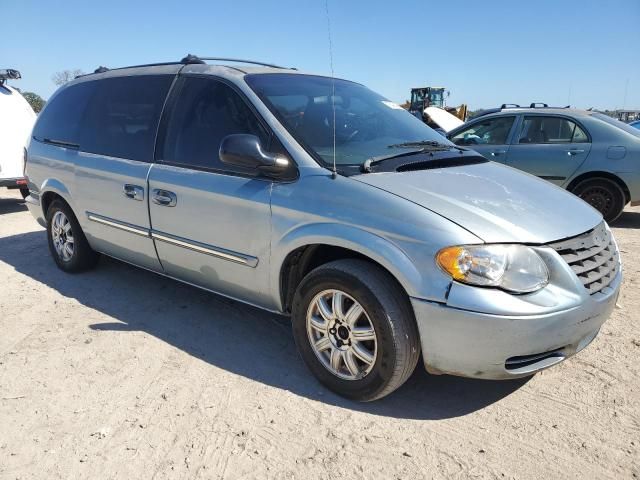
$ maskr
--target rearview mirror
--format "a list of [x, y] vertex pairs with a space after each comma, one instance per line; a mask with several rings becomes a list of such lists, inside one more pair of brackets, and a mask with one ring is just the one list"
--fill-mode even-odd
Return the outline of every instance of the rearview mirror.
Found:
[[251, 169], [256, 169], [267, 175], [276, 177], [283, 174], [288, 170], [289, 164], [289, 160], [281, 156], [276, 155], [263, 151], [260, 140], [257, 136], [249, 134], [234, 134], [224, 137], [221, 143], [219, 151], [219, 157], [222, 162], [226, 164]]

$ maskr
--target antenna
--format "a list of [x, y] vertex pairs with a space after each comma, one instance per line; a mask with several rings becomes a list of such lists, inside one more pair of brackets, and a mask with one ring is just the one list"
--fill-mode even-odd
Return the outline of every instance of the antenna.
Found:
[[628, 88], [629, 80], [627, 77], [625, 84], [624, 94], [623, 103], [623, 109], [626, 109], [627, 94]]
[[327, 22], [327, 27], [329, 47], [330, 66], [332, 90], [331, 99], [333, 122], [333, 164], [332, 177], [334, 180], [337, 176], [336, 159], [336, 120], [335, 97], [335, 80], [333, 62], [331, 31], [329, 11], [328, 0], [325, 0], [325, 6]]

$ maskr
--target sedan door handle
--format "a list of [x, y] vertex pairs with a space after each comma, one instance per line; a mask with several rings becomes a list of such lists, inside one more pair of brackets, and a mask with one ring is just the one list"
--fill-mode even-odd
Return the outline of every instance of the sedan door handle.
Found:
[[144, 198], [144, 188], [140, 186], [136, 185], [128, 184], [123, 185], [123, 192], [126, 197], [133, 200], [142, 201]]
[[495, 151], [491, 151], [490, 154], [492, 156], [498, 156], [506, 153], [506, 151], [504, 150], [493, 150]]
[[172, 207], [176, 206], [177, 202], [177, 197], [175, 193], [166, 190], [160, 189], [154, 189], [152, 192], [152, 199], [153, 203], [161, 206]]
[[577, 155], [581, 153], [585, 153], [583, 149], [570, 149], [566, 151], [569, 156]]

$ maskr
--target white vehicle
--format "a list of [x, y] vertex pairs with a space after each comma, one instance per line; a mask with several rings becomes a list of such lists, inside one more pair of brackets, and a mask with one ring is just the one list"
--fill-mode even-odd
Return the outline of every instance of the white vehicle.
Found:
[[0, 187], [6, 187], [10, 189], [19, 189], [25, 198], [29, 193], [26, 181], [24, 177], [24, 160], [25, 148], [36, 118], [36, 114], [20, 92], [6, 84], [6, 80], [22, 78], [17, 70], [7, 69], [0, 71]]

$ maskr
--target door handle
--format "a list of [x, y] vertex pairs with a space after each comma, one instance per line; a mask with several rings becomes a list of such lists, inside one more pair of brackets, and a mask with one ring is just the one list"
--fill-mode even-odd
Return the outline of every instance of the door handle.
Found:
[[144, 188], [140, 186], [136, 185], [128, 184], [123, 185], [123, 192], [126, 197], [133, 200], [142, 201], [144, 198]]
[[490, 154], [492, 156], [498, 156], [506, 153], [506, 151], [504, 150], [493, 150], [495, 151], [491, 151]]
[[154, 189], [152, 192], [152, 199], [153, 203], [161, 206], [172, 207], [176, 206], [177, 202], [177, 197], [175, 193], [166, 190], [160, 189]]
[[583, 149], [570, 149], [566, 151], [569, 156], [577, 155], [581, 153], [585, 153]]

